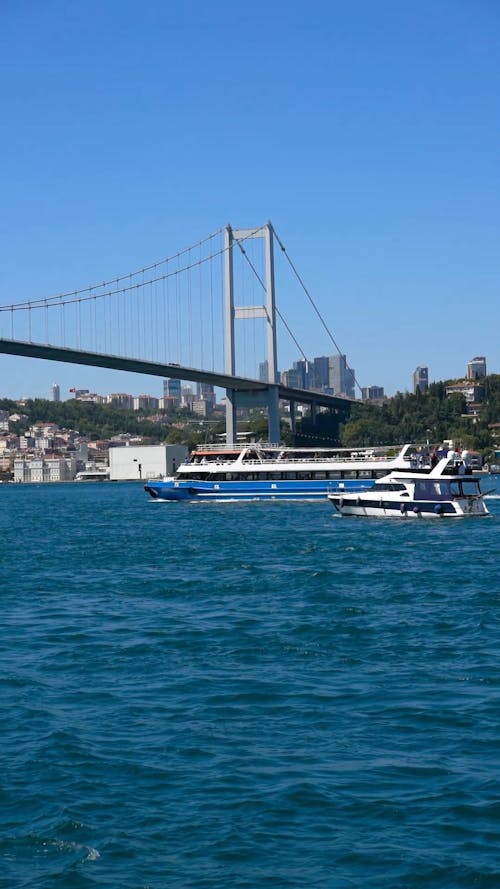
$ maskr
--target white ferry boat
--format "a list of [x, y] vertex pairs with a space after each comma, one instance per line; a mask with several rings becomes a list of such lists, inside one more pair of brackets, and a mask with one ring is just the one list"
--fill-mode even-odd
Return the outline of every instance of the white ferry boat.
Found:
[[188, 461], [179, 466], [174, 475], [160, 480], [148, 480], [144, 490], [155, 500], [229, 500], [274, 499], [325, 500], [328, 492], [337, 489], [348, 491], [352, 488], [370, 487], [375, 479], [387, 475], [392, 469], [410, 465], [411, 456], [416, 450], [414, 445], [406, 445], [401, 448], [334, 449], [330, 448], [292, 448], [269, 444], [254, 443], [241, 447], [206, 446], [193, 451]]
[[490, 515], [483, 501], [487, 492], [481, 492], [480, 480], [467, 462], [467, 454], [458, 455], [452, 451], [433, 467], [409, 468], [396, 468], [384, 477], [375, 481], [369, 489], [347, 492], [329, 491], [328, 498], [338, 513], [344, 516], [357, 516], [401, 518], [436, 518]]
[[75, 477], [75, 481], [80, 482], [94, 482], [109, 481], [109, 469], [99, 469], [95, 468], [79, 471]]

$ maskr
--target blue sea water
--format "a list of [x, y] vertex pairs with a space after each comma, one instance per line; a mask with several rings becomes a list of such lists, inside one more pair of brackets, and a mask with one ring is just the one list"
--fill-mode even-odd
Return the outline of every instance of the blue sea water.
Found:
[[483, 487], [495, 489], [488, 519], [391, 521], [337, 518], [328, 503], [155, 504], [137, 484], [0, 485], [0, 703], [1, 739], [0, 806], [0, 889], [214, 889], [234, 887], [357, 887], [383, 889], [500, 886], [500, 480], [484, 479]]

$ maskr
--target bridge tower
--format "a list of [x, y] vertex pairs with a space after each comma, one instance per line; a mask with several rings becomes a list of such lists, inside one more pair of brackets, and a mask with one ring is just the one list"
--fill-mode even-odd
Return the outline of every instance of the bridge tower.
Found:
[[[236, 390], [226, 388], [226, 442], [234, 445], [236, 437], [236, 411], [237, 407], [262, 405], [262, 398], [268, 409], [268, 435], [271, 442], [280, 442], [279, 398], [276, 337], [276, 327], [273, 234], [273, 226], [269, 223], [255, 231], [251, 229], [234, 229], [228, 224], [225, 230], [224, 288], [224, 322], [225, 374], [235, 375], [235, 320], [264, 318], [266, 323], [266, 356], [268, 371], [268, 386], [264, 393], [251, 391], [238, 393], [238, 405], [236, 401]], [[265, 253], [265, 304], [258, 306], [234, 306], [233, 250], [235, 243], [247, 238], [258, 238], [262, 240]]]

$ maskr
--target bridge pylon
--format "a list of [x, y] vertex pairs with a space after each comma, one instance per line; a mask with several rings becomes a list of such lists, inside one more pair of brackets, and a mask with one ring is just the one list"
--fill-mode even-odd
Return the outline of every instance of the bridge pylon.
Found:
[[[268, 384], [264, 393], [259, 393], [262, 405], [262, 398], [268, 409], [268, 437], [271, 442], [280, 442], [279, 400], [276, 334], [275, 287], [274, 272], [274, 235], [272, 225], [268, 222], [257, 230], [247, 229], [234, 229], [228, 224], [225, 231], [224, 302], [224, 323], [225, 373], [235, 376], [235, 321], [262, 318], [266, 321], [266, 357], [268, 372]], [[256, 306], [235, 306], [234, 295], [233, 250], [236, 242], [251, 238], [262, 239], [265, 253], [265, 304]], [[226, 388], [226, 442], [233, 445], [236, 440], [236, 407], [250, 406], [256, 403], [256, 393], [244, 393]]]

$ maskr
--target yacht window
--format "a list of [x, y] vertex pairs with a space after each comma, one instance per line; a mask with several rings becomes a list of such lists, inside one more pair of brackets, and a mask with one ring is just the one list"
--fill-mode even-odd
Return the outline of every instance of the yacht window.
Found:
[[480, 494], [480, 489], [478, 481], [465, 481], [459, 480], [451, 482], [450, 486], [452, 495], [457, 496], [472, 496]]
[[356, 470], [346, 470], [342, 472], [342, 477], [348, 479], [355, 479], [357, 476]]
[[373, 473], [369, 470], [359, 470], [358, 473], [358, 477], [361, 478], [371, 478]]
[[415, 499], [422, 500], [440, 500], [448, 496], [446, 486], [442, 487], [443, 483], [427, 480], [417, 481], [415, 485]]
[[330, 479], [340, 479], [341, 477], [341, 472], [338, 470], [332, 470], [327, 473], [327, 477]]
[[326, 479], [327, 475], [328, 474], [324, 471], [318, 471], [314, 472], [314, 478], [317, 479]]

